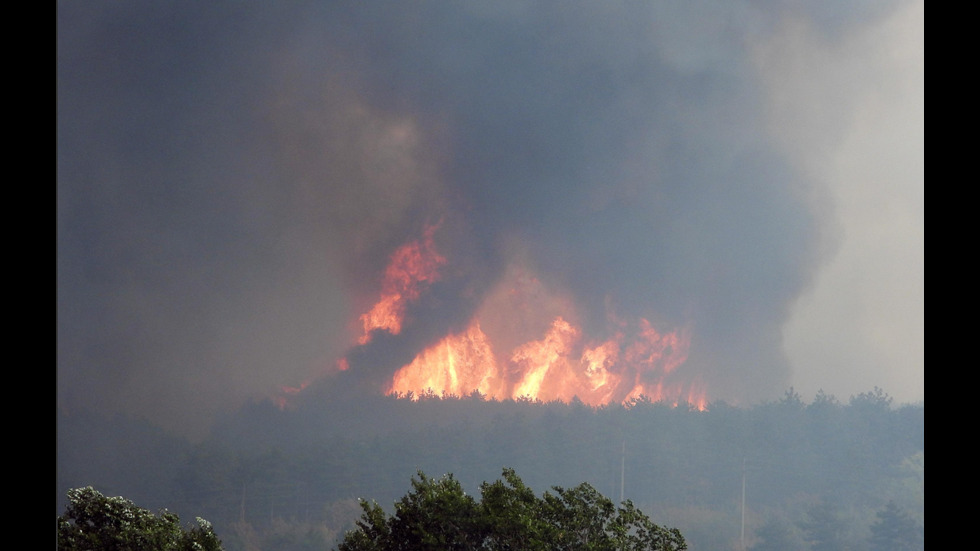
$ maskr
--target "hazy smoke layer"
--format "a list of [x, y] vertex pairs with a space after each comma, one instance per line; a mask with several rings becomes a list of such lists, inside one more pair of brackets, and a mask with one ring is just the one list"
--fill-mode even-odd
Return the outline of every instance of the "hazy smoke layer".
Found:
[[[592, 334], [607, 332], [610, 316], [643, 317], [668, 328], [691, 327], [692, 345], [686, 369], [702, 378], [710, 398], [745, 402], [781, 393], [789, 379], [779, 333], [790, 303], [811, 280], [826, 239], [820, 189], [782, 157], [765, 125], [766, 96], [752, 51], [785, 16], [800, 17], [830, 37], [887, 12], [888, 3], [745, 2], [494, 2], [62, 3], [58, 7], [58, 391], [61, 408], [103, 407], [151, 416], [167, 426], [195, 433], [227, 405], [317, 376], [349, 353], [352, 371], [374, 369], [389, 375], [434, 338], [463, 326], [514, 265], [532, 275], [554, 296], [573, 302], [581, 324]], [[390, 253], [435, 223], [437, 248], [447, 259], [441, 278], [410, 312], [414, 329], [354, 351], [358, 318], [375, 300]]]

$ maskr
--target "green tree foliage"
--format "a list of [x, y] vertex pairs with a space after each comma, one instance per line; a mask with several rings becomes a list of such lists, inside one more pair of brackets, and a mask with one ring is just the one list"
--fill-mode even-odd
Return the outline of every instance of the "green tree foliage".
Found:
[[825, 500], [810, 507], [807, 513], [807, 517], [799, 524], [812, 551], [839, 551], [847, 548], [848, 535], [845, 521], [837, 507]]
[[[362, 512], [354, 495], [369, 495], [387, 508], [407, 492], [405, 472], [453, 472], [479, 501], [481, 482], [499, 479], [501, 464], [515, 467], [526, 485], [542, 491], [556, 484], [571, 487], [585, 479], [608, 496], [624, 494], [646, 510], [665, 511], [693, 549], [722, 549], [738, 530], [738, 511], [730, 506], [740, 494], [743, 472], [746, 480], [746, 507], [751, 519], [765, 511], [778, 511], [799, 540], [809, 535], [799, 523], [811, 520], [808, 507], [821, 497], [836, 505], [849, 535], [848, 543], [867, 543], [875, 513], [890, 499], [924, 526], [924, 405], [891, 406], [891, 398], [876, 389], [842, 402], [823, 392], [808, 404], [791, 388], [781, 400], [741, 408], [714, 401], [705, 412], [639, 397], [626, 406], [615, 404], [594, 409], [581, 404], [486, 400], [479, 396], [412, 401], [332, 390], [295, 408], [253, 407], [220, 423], [200, 444], [184, 443], [175, 455], [173, 442], [163, 433], [138, 437], [135, 429], [93, 438], [117, 457], [129, 458], [126, 469], [73, 450], [85, 443], [75, 437], [59, 448], [56, 516], [65, 511], [67, 489], [88, 485], [115, 488], [138, 503], [149, 496], [170, 496], [183, 518], [206, 517], [222, 535], [225, 549], [268, 549], [329, 548]], [[59, 432], [91, 435], [104, 425], [90, 422], [59, 427]], [[344, 514], [325, 515], [324, 505], [344, 502]], [[519, 499], [506, 493], [500, 499]]]
[[466, 494], [451, 474], [439, 479], [428, 478], [420, 471], [412, 480], [412, 491], [395, 503], [394, 514], [390, 516], [375, 502], [362, 502], [363, 512], [356, 529], [348, 532], [339, 547], [339, 551], [464, 550], [681, 551], [688, 548], [679, 530], [659, 527], [627, 500], [618, 507], [586, 483], [569, 489], [554, 487], [539, 498], [521, 480], [512, 469], [504, 469], [503, 480], [481, 484], [481, 501]]
[[896, 505], [893, 501], [889, 501], [885, 507], [876, 514], [877, 519], [871, 527], [870, 543], [872, 551], [916, 551], [924, 549], [924, 533], [922, 529], [908, 513]]
[[202, 518], [197, 518], [197, 526], [188, 530], [182, 528], [177, 515], [164, 510], [158, 516], [121, 497], [107, 497], [90, 487], [72, 489], [68, 491], [69, 504], [64, 515], [57, 519], [57, 547], [59, 551], [137, 551], [144, 550], [167, 551], [222, 551], [221, 542], [214, 532], [210, 523]]
[[805, 547], [799, 535], [791, 524], [779, 518], [771, 518], [756, 531], [757, 543], [751, 547], [751, 551], [784, 551], [794, 549], [801, 549]]

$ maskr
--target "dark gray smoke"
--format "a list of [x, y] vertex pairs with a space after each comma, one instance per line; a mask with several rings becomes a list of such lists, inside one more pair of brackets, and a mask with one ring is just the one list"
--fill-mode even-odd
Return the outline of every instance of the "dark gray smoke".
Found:
[[[710, 398], [746, 402], [778, 395], [790, 381], [779, 334], [790, 304], [811, 281], [827, 236], [820, 189], [781, 155], [765, 125], [766, 94], [750, 51], [789, 12], [830, 36], [887, 12], [888, 2], [797, 5], [793, 2], [659, 3], [579, 2], [348, 2], [176, 2], [63, 2], [58, 5], [58, 407], [133, 412], [190, 434], [200, 434], [216, 412], [328, 371], [357, 338], [357, 318], [376, 299], [381, 274], [392, 250], [439, 222], [438, 245], [449, 261], [442, 281], [414, 308], [415, 344], [464, 323], [515, 256], [526, 260], [544, 283], [569, 292], [580, 304], [587, 330], [601, 333], [610, 311], [694, 331], [688, 369], [703, 377]], [[352, 354], [354, 363], [380, 363], [386, 355], [363, 350]]]

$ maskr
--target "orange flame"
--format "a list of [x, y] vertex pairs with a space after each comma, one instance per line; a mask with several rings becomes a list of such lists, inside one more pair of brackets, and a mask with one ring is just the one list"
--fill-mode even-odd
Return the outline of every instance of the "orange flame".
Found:
[[[576, 399], [595, 407], [615, 402], [627, 404], [640, 399], [685, 403], [703, 410], [706, 404], [704, 388], [696, 378], [694, 383], [676, 381], [693, 378], [674, 376], [687, 359], [690, 340], [686, 331], [661, 332], [643, 317], [632, 323], [612, 318], [613, 337], [603, 340], [584, 340], [581, 329], [575, 325], [575, 302], [560, 293], [552, 293], [520, 263], [514, 264], [495, 292], [489, 294], [466, 330], [449, 335], [422, 351], [393, 375], [387, 394], [416, 398], [432, 395], [466, 396], [474, 392], [491, 399], [525, 399], [569, 402]], [[381, 296], [372, 309], [360, 317], [364, 331], [358, 342], [362, 345], [369, 343], [375, 330], [384, 330], [394, 335], [401, 333], [407, 305], [417, 300], [426, 286], [439, 279], [439, 269], [447, 260], [434, 249], [433, 236], [438, 226], [427, 226], [422, 239], [405, 244], [392, 255], [383, 280]], [[544, 333], [539, 340], [527, 340], [528, 335]], [[340, 370], [348, 368], [345, 360], [341, 360]]]
[[579, 331], [559, 316], [553, 322], [544, 339], [519, 346], [512, 354], [511, 361], [522, 375], [511, 394], [516, 397], [527, 397], [548, 400], [561, 397], [564, 377], [570, 370], [567, 357], [572, 346], [579, 336]]
[[450, 335], [437, 344], [427, 349], [417, 356], [412, 363], [404, 367], [395, 374], [389, 393], [401, 394], [420, 393], [430, 389], [436, 389], [445, 394], [465, 395], [477, 389], [481, 394], [490, 396], [499, 394], [502, 390], [503, 377], [499, 370], [488, 339], [481, 329], [479, 323], [474, 323], [464, 333], [457, 335]]
[[687, 359], [689, 340], [684, 333], [672, 332], [660, 334], [644, 319], [640, 319], [636, 336], [629, 339], [621, 332], [611, 339], [592, 346], [580, 346], [581, 331], [560, 316], [555, 318], [542, 339], [521, 344], [513, 351], [504, 365], [496, 359], [491, 343], [476, 319], [465, 332], [447, 337], [421, 353], [413, 361], [395, 373], [389, 394], [417, 396], [428, 393], [463, 396], [475, 390], [492, 399], [512, 399], [527, 398], [543, 401], [559, 400], [569, 402], [576, 398], [589, 405], [600, 406], [614, 401], [625, 403], [643, 396], [654, 401], [669, 400], [676, 405], [683, 401], [703, 410], [706, 404], [703, 388], [691, 386], [668, 385], [667, 377]]
[[425, 227], [423, 239], [410, 242], [397, 249], [390, 259], [382, 285], [381, 297], [371, 310], [360, 317], [364, 331], [358, 342], [363, 345], [371, 341], [372, 332], [376, 330], [384, 330], [394, 335], [400, 334], [407, 304], [417, 300], [425, 286], [439, 279], [438, 267], [446, 263], [446, 258], [437, 252], [434, 245], [433, 236], [438, 225]]

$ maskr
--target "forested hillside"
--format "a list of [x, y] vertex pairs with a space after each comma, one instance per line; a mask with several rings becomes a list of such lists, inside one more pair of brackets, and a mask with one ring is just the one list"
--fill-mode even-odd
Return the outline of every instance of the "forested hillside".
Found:
[[404, 493], [409, 478], [420, 469], [433, 476], [451, 472], [467, 491], [476, 493], [481, 482], [497, 478], [502, 468], [514, 468], [535, 491], [587, 482], [612, 499], [629, 498], [659, 523], [680, 527], [692, 549], [734, 549], [742, 536], [741, 502], [745, 500], [745, 543], [764, 550], [767, 534], [803, 541], [827, 523], [854, 542], [867, 542], [877, 514], [890, 503], [924, 525], [924, 405], [896, 405], [880, 389], [842, 401], [822, 394], [807, 404], [791, 390], [779, 401], [743, 408], [715, 402], [705, 410], [642, 400], [623, 406], [592, 408], [579, 403], [485, 400], [479, 395], [443, 398], [427, 395], [416, 401], [383, 396], [357, 396], [325, 391], [284, 410], [269, 402], [255, 403], [227, 419], [203, 442], [192, 444], [130, 424], [98, 441], [93, 434], [95, 420], [59, 418], [58, 492], [62, 495], [70, 487], [92, 485], [106, 493], [126, 495], [151, 507], [168, 507], [179, 513], [201, 515], [212, 522], [229, 549], [324, 549], [359, 515], [358, 498], [374, 499], [387, 506]]

